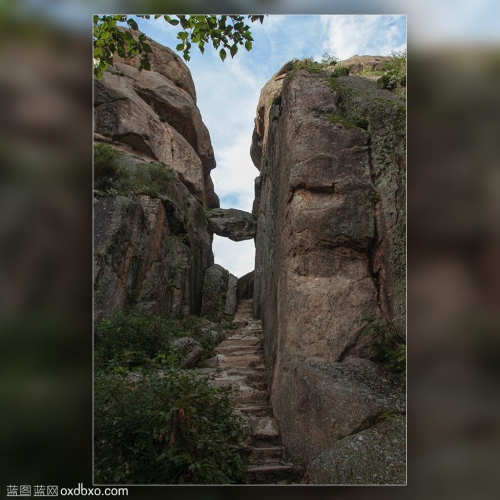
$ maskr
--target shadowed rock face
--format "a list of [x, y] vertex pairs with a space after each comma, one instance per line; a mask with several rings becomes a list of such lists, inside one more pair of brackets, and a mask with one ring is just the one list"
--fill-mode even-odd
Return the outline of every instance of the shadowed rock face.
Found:
[[189, 70], [176, 54], [166, 47], [147, 39], [153, 50], [151, 57], [151, 71], [138, 71], [138, 59], [123, 60], [116, 56], [114, 63], [104, 74], [101, 81], [95, 80], [94, 119], [96, 133], [110, 139], [113, 145], [148, 160], [158, 160], [178, 172], [180, 179], [203, 206], [214, 208], [220, 206], [210, 178], [210, 172], [216, 165], [208, 130], [204, 124], [197, 106], [194, 86]]
[[[135, 307], [171, 318], [181, 318], [191, 314], [199, 315], [202, 307], [202, 290], [206, 272], [213, 263], [212, 237], [203, 208], [220, 206], [210, 175], [215, 163], [210, 137], [196, 105], [196, 95], [193, 80], [187, 67], [173, 51], [149, 39], [153, 51], [150, 55], [151, 71], [138, 72], [139, 58], [124, 60], [117, 56], [100, 81], [95, 80], [94, 107], [95, 139], [106, 142], [120, 153], [117, 162], [131, 175], [130, 186], [116, 193], [108, 192], [96, 196], [94, 206], [95, 316], [97, 323], [116, 309]], [[150, 161], [159, 161], [169, 168], [166, 182], [154, 196], [142, 194], [138, 172], [147, 169]]]
[[207, 316], [216, 320], [227, 319], [235, 314], [237, 299], [237, 278], [228, 271], [219, 265], [215, 264], [208, 269], [205, 275], [203, 287], [202, 310], [201, 312], [203, 316]]
[[251, 214], [247, 212], [235, 209], [212, 209], [207, 214], [211, 231], [220, 236], [227, 237], [234, 241], [241, 241], [251, 239], [255, 237], [257, 228], [256, 225], [256, 218]]
[[[189, 192], [185, 185], [174, 177], [157, 197], [138, 195], [99, 196], [94, 199], [94, 291], [95, 317], [97, 321], [110, 314], [114, 308], [123, 309], [131, 305], [168, 317], [180, 318], [190, 314], [200, 314], [203, 282], [206, 271], [213, 263], [213, 255], [211, 247], [211, 236], [203, 208]], [[139, 160], [124, 154], [118, 159], [132, 168]]]
[[254, 316], [262, 318], [267, 372], [275, 414], [280, 421], [284, 443], [292, 453], [311, 461], [319, 454], [334, 448], [336, 441], [374, 425], [381, 413], [392, 410], [404, 411], [404, 382], [390, 375], [374, 362], [376, 353], [373, 346], [376, 334], [370, 324], [376, 319], [387, 321], [404, 338], [405, 299], [404, 276], [404, 191], [405, 159], [404, 103], [391, 93], [377, 89], [374, 81], [355, 76], [339, 78], [293, 70], [291, 65], [285, 65], [263, 89], [258, 107], [251, 153], [260, 175], [256, 182], [256, 203], [253, 210], [257, 220]]

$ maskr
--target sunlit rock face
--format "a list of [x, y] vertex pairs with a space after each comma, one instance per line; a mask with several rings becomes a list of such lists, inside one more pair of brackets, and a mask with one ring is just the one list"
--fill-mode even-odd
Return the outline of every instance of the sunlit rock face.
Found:
[[[251, 156], [260, 173], [256, 181], [256, 200], [253, 211], [257, 219], [254, 315], [262, 319], [267, 373], [275, 415], [279, 419], [284, 443], [292, 454], [304, 457], [310, 464], [318, 456], [335, 448], [337, 442], [364, 429], [370, 429], [382, 416], [391, 412], [404, 413], [404, 382], [400, 376], [388, 372], [380, 365], [375, 347], [382, 325], [400, 340], [405, 336], [405, 103], [389, 91], [377, 89], [376, 81], [359, 76], [333, 78], [328, 72], [316, 73], [294, 69], [293, 63], [287, 63], [263, 88], [257, 110]], [[392, 478], [394, 483], [404, 483], [404, 472]]]

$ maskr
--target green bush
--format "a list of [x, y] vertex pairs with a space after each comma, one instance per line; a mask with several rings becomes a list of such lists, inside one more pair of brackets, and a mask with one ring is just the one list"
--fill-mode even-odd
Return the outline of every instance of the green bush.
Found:
[[144, 163], [137, 164], [136, 170], [133, 176], [132, 183], [128, 187], [132, 190], [134, 194], [145, 194], [152, 197], [158, 197], [160, 194], [168, 192], [172, 182], [177, 178], [177, 174], [171, 169], [159, 162]]
[[327, 66], [336, 65], [339, 61], [339, 59], [335, 56], [333, 56], [327, 53], [326, 53], [324, 54], [323, 54], [321, 63], [325, 66]]
[[120, 165], [118, 160], [119, 152], [107, 144], [99, 142], [94, 145], [94, 189], [105, 192], [115, 186], [119, 178], [127, 177], [127, 173], [123, 166]]
[[327, 65], [316, 61], [311, 57], [308, 58], [305, 58], [301, 60], [295, 60], [293, 66], [293, 70], [299, 70], [304, 69], [311, 73], [319, 73], [324, 70]]
[[350, 71], [349, 70], [347, 67], [339, 64], [337, 64], [333, 70], [332, 72], [332, 76], [337, 77], [344, 76], [348, 76]]
[[106, 484], [120, 483], [141, 484], [226, 484], [240, 481], [245, 465], [245, 457], [239, 445], [246, 435], [242, 419], [234, 415], [231, 403], [226, 392], [218, 388], [211, 388], [199, 374], [188, 370], [167, 370], [162, 377], [150, 372], [142, 372], [133, 379], [114, 373], [102, 373], [96, 377], [94, 396], [94, 424], [95, 482]]
[[[98, 325], [95, 346], [94, 364], [97, 370], [124, 369], [128, 370], [137, 368], [157, 365], [171, 367], [176, 365], [176, 356], [172, 346], [174, 339], [188, 336], [196, 339], [204, 349], [203, 360], [215, 355], [213, 349], [218, 343], [217, 339], [202, 332], [203, 320], [195, 316], [189, 316], [183, 319], [166, 319], [154, 314], [134, 311], [124, 312], [116, 310], [109, 319], [105, 319]], [[220, 330], [220, 326], [216, 325], [215, 330]]]
[[406, 49], [401, 51], [391, 51], [391, 57], [385, 60], [381, 67], [384, 72], [394, 71], [402, 73], [406, 73], [406, 67], [407, 53]]
[[125, 367], [129, 369], [139, 366], [145, 366], [160, 355], [168, 356], [171, 351], [170, 347], [174, 338], [180, 333], [180, 326], [177, 320], [167, 320], [149, 313], [138, 313], [134, 312], [126, 313], [116, 310], [111, 318], [103, 320], [98, 327], [97, 336], [95, 344], [96, 350], [95, 364], [97, 368]]
[[372, 345], [375, 350], [375, 361], [381, 364], [387, 369], [397, 373], [406, 374], [406, 345], [402, 343], [397, 339], [395, 327], [390, 321], [382, 318], [378, 318], [371, 321], [363, 333], [371, 335], [372, 339]]
[[391, 70], [380, 77], [377, 81], [377, 87], [381, 89], [392, 89], [397, 88], [405, 75], [400, 72], [395, 70]]

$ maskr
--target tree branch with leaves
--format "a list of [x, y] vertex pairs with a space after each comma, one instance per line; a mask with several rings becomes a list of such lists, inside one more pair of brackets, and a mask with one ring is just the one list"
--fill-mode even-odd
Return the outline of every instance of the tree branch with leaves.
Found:
[[[180, 26], [181, 30], [177, 35], [180, 43], [176, 46], [176, 50], [182, 53], [184, 60], [191, 60], [190, 52], [193, 45], [197, 45], [202, 54], [205, 50], [205, 46], [210, 44], [217, 50], [222, 61], [226, 59], [228, 53], [234, 58], [240, 46], [244, 46], [247, 51], [251, 51], [253, 40], [250, 29], [243, 15], [195, 15], [191, 16], [181, 15], [137, 15], [136, 17], [148, 19], [152, 18], [157, 19], [162, 18], [172, 26]], [[132, 30], [138, 31], [137, 21], [127, 15], [95, 15], [93, 19], [94, 73], [97, 78], [101, 80], [102, 74], [113, 61], [114, 53], [125, 59], [140, 56], [139, 71], [150, 70], [149, 55], [152, 51], [145, 34], [140, 33], [137, 38], [133, 35]], [[248, 15], [247, 19], [251, 22], [259, 21], [263, 23], [264, 15]], [[123, 29], [118, 23], [126, 23], [127, 27]]]

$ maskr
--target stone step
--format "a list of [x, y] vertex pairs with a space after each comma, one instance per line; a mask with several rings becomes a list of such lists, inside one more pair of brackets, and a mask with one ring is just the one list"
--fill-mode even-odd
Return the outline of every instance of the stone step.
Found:
[[262, 366], [262, 356], [254, 354], [246, 354], [238, 356], [233, 355], [231, 356], [227, 356], [221, 361], [220, 366], [224, 369], [238, 367], [244, 367], [253, 368], [257, 367]]
[[235, 345], [228, 345], [223, 347], [221, 346], [215, 348], [214, 351], [221, 354], [229, 355], [252, 354], [258, 354], [262, 352], [262, 346], [241, 345], [235, 342]]
[[277, 420], [271, 416], [266, 416], [261, 418], [253, 420], [251, 423], [252, 429], [252, 437], [254, 440], [265, 441], [273, 441], [279, 438], [280, 434]]
[[268, 391], [262, 391], [254, 390], [250, 388], [250, 390], [245, 390], [235, 391], [233, 395], [231, 395], [231, 400], [236, 404], [242, 404], [240, 403], [259, 405], [263, 405], [268, 403]]
[[269, 460], [283, 460], [284, 456], [284, 446], [279, 446], [257, 447], [252, 446], [251, 449], [250, 462], [253, 463], [258, 461]]
[[249, 404], [247, 405], [243, 404], [235, 405], [235, 411], [243, 416], [247, 415], [249, 418], [258, 416], [261, 417], [268, 416], [272, 416], [272, 409], [269, 404], [261, 405], [255, 405]]
[[265, 374], [264, 367], [265, 366], [261, 365], [256, 367], [228, 367], [222, 371], [218, 371], [221, 376], [242, 375], [248, 376], [250, 380], [260, 381], [265, 379]]
[[246, 320], [240, 319], [236, 319], [236, 317], [233, 321], [233, 323], [236, 327], [237, 328], [243, 328], [248, 325], [248, 321], [245, 319]]
[[216, 377], [209, 381], [209, 385], [212, 387], [230, 387], [234, 391], [240, 391], [242, 386], [246, 386], [251, 388], [257, 391], [266, 391], [268, 385], [264, 382], [258, 382], [250, 380], [245, 376], [230, 376], [232, 377], [218, 378]]
[[231, 336], [226, 340], [220, 343], [218, 347], [224, 347], [232, 345], [234, 345], [234, 341], [237, 341], [237, 345], [248, 346], [256, 346], [261, 344], [261, 341], [258, 337], [242, 338], [238, 336]]
[[256, 466], [252, 465], [246, 467], [245, 476], [246, 482], [249, 484], [290, 484], [294, 482], [300, 482], [304, 473], [304, 469], [290, 464], [280, 464], [260, 465]]

